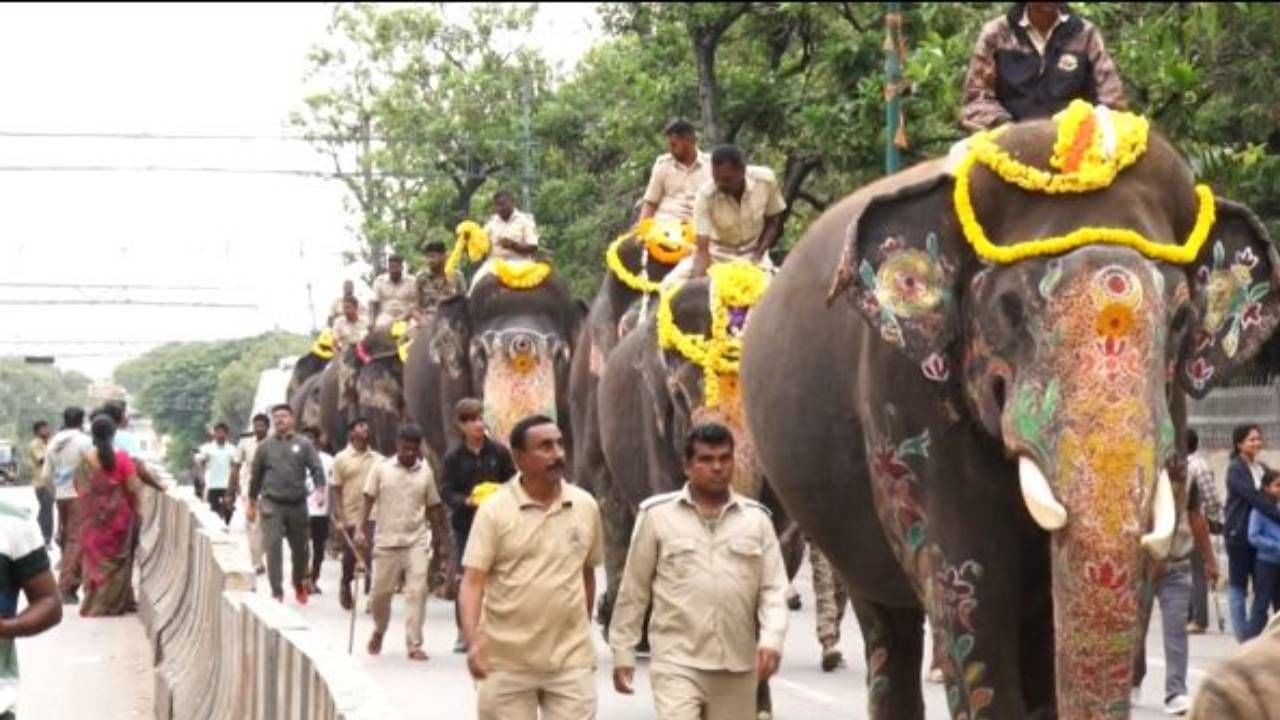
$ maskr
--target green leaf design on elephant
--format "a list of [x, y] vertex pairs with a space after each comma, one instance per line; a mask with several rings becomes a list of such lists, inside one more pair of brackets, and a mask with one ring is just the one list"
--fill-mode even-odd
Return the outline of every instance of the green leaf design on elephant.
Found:
[[1046, 444], [1046, 430], [1055, 418], [1060, 400], [1060, 385], [1057, 378], [1052, 378], [1045, 387], [1043, 393], [1039, 393], [1037, 385], [1030, 383], [1021, 386], [1013, 409], [1013, 423], [1018, 436], [1041, 454], [1041, 462], [1052, 456]]
[[914, 437], [908, 438], [902, 441], [898, 446], [896, 454], [899, 459], [905, 458], [911, 456], [917, 456], [923, 458], [928, 458], [928, 450], [930, 442], [929, 430], [926, 428], [922, 433]]
[[888, 676], [881, 675], [872, 678], [869, 688], [869, 691], [872, 698], [878, 698], [888, 694], [890, 683]]
[[922, 522], [918, 522], [909, 527], [904, 536], [904, 541], [911, 552], [914, 553], [923, 545], [927, 537], [926, 528]]
[[1049, 299], [1063, 276], [1063, 272], [1060, 260], [1055, 258], [1047, 264], [1046, 271], [1039, 284], [1038, 289], [1041, 296], [1045, 299]]
[[966, 659], [972, 651], [975, 643], [973, 635], [969, 634], [964, 634], [952, 640], [950, 644], [950, 652], [953, 658], [960, 664]]

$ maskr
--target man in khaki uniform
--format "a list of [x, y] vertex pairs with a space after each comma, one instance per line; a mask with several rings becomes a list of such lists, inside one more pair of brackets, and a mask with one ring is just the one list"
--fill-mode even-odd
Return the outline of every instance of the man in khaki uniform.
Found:
[[532, 216], [515, 208], [514, 197], [509, 190], [500, 190], [493, 195], [494, 213], [485, 225], [485, 231], [490, 243], [489, 255], [472, 278], [471, 287], [474, 288], [481, 278], [493, 272], [492, 265], [495, 260], [509, 260], [532, 259], [540, 245], [535, 221]]
[[355, 299], [354, 281], [348, 279], [343, 281], [342, 290], [342, 294], [334, 300], [330, 307], [327, 320], [327, 325], [332, 328], [336, 320], [342, 316], [344, 302], [349, 298]]
[[756, 686], [776, 672], [788, 623], [786, 600], [787, 579], [779, 544], [767, 510], [758, 503], [731, 491], [734, 439], [728, 428], [713, 422], [694, 427], [686, 440], [684, 470], [688, 481], [682, 490], [652, 497], [641, 504], [609, 632], [609, 642], [614, 655], [614, 689], [627, 695], [634, 691], [635, 648], [640, 639], [646, 608], [653, 604], [648, 637], [652, 649], [650, 671], [657, 716], [661, 720], [736, 720], [756, 717]]
[[394, 254], [388, 258], [388, 271], [375, 279], [372, 287], [374, 298], [371, 303], [369, 316], [372, 320], [372, 327], [388, 327], [397, 320], [409, 320], [416, 303], [416, 282], [404, 275], [404, 262], [401, 256]]
[[30, 483], [34, 490], [38, 500], [38, 522], [46, 547], [50, 544], [52, 538], [53, 522], [54, 491], [51, 484], [43, 475], [44, 460], [49, 440], [52, 434], [49, 424], [41, 419], [33, 424], [33, 436], [28, 445], [28, 462], [30, 469]]
[[429, 242], [424, 246], [424, 268], [416, 275], [416, 299], [414, 315], [420, 325], [429, 321], [435, 314], [441, 302], [466, 293], [465, 281], [462, 272], [455, 270], [451, 273], [446, 271], [446, 249], [444, 243], [438, 240]]
[[[365, 482], [375, 466], [385, 458], [369, 446], [369, 424], [365, 418], [356, 418], [348, 425], [348, 445], [334, 458], [333, 471], [333, 484], [335, 496], [332, 509], [333, 525], [345, 534], [342, 553], [342, 573], [339, 600], [344, 611], [352, 609], [354, 602], [351, 584], [353, 580], [356, 561], [356, 551], [353, 547], [356, 535], [356, 526], [363, 512]], [[371, 559], [366, 547], [358, 550], [365, 567], [364, 589], [366, 596], [371, 591]], [[367, 543], [375, 537], [373, 521], [367, 521], [362, 528]]]
[[391, 599], [401, 574], [405, 574], [404, 593], [407, 607], [406, 632], [408, 658], [412, 660], [426, 661], [429, 656], [422, 650], [430, 547], [430, 533], [427, 522], [428, 514], [442, 514], [441, 501], [430, 466], [422, 460], [420, 450], [423, 439], [422, 429], [414, 424], [401, 425], [397, 433], [397, 454], [378, 463], [366, 479], [363, 490], [364, 500], [355, 543], [361, 548], [368, 542], [363, 529], [376, 501], [377, 505], [377, 531], [373, 554], [376, 561], [372, 592], [372, 601], [375, 629], [366, 647], [371, 655], [379, 654], [390, 617]]
[[358, 343], [364, 338], [368, 331], [368, 324], [365, 319], [360, 316], [358, 300], [354, 297], [347, 297], [342, 300], [342, 315], [335, 319], [332, 324], [332, 331], [337, 351], [341, 351]]
[[689, 220], [693, 217], [694, 203], [698, 189], [711, 180], [710, 165], [710, 156], [697, 148], [694, 128], [687, 120], [679, 119], [670, 122], [664, 129], [669, 152], [658, 157], [653, 166], [647, 188], [644, 195], [640, 218]]
[[[230, 485], [228, 493], [232, 498], [240, 496], [247, 511], [249, 502], [249, 481], [241, 482], [242, 468], [247, 474], [252, 465], [258, 444], [266, 438], [270, 425], [270, 420], [266, 414], [258, 413], [252, 419], [252, 434], [241, 439], [237, 445], [232, 461]], [[246, 512], [246, 531], [248, 535], [251, 561], [256, 573], [260, 575], [266, 572], [264, 559], [265, 551], [263, 540], [261, 519], [256, 516], [250, 518]]]
[[763, 166], [747, 165], [741, 152], [736, 146], [724, 145], [716, 148], [711, 155], [712, 181], [703, 185], [696, 195], [693, 215], [697, 246], [694, 253], [680, 262], [664, 279], [662, 284], [668, 286], [690, 279], [704, 276], [710, 263], [742, 259], [769, 268], [773, 267], [766, 253], [775, 245], [781, 234], [783, 213], [786, 208], [776, 177], [771, 170]]
[[481, 504], [472, 525], [463, 560], [465, 570], [460, 599], [468, 668], [476, 681], [479, 720], [538, 720], [571, 720], [591, 720], [597, 711], [594, 678], [596, 660], [590, 625], [595, 587], [595, 568], [601, 564], [603, 555], [601, 522], [597, 503], [588, 493], [563, 479], [566, 460], [561, 432], [553, 420], [536, 415], [517, 422], [509, 439], [519, 474]]

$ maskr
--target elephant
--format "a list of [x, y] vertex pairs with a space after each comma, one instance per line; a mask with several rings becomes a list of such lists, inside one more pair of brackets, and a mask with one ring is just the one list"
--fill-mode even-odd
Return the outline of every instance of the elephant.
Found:
[[467, 396], [485, 400], [485, 423], [498, 441], [505, 443], [512, 427], [523, 417], [540, 412], [557, 420], [564, 433], [567, 453], [572, 451], [572, 434], [569, 427], [568, 380], [570, 359], [583, 314], [582, 306], [574, 301], [565, 282], [553, 272], [535, 287], [524, 289], [507, 288], [496, 274], [483, 277], [468, 294], [442, 301], [433, 322], [420, 328], [408, 351], [405, 376], [405, 400], [407, 415], [423, 427], [429, 446], [439, 456], [462, 441], [454, 417], [455, 402]]
[[[638, 228], [615, 241], [608, 252], [614, 255], [623, 272], [609, 268], [590, 306], [575, 345], [577, 351], [572, 356], [569, 384], [571, 428], [577, 447], [573, 469], [573, 480], [595, 496], [604, 515], [612, 514], [609, 470], [604, 458], [597, 412], [597, 388], [608, 357], [620, 341], [637, 323], [652, 312], [650, 305], [657, 300], [656, 286], [674, 267], [677, 257], [664, 256], [660, 247], [651, 253]], [[605, 592], [598, 606], [600, 620], [607, 627], [613, 595]], [[620, 566], [623, 558], [614, 558], [614, 564]], [[608, 548], [614, 552], [620, 551], [615, 544]], [[625, 555], [626, 547], [619, 549]]]
[[322, 347], [319, 340], [307, 353], [298, 358], [294, 365], [286, 391], [286, 398], [292, 399], [297, 392], [310, 378], [320, 374], [328, 366], [333, 354], [332, 346]]
[[[654, 495], [678, 490], [683, 484], [683, 444], [688, 431], [699, 422], [716, 421], [728, 426], [735, 436], [735, 466], [732, 484], [735, 492], [761, 501], [772, 513], [775, 530], [779, 532], [789, 577], [794, 577], [803, 553], [803, 541], [797, 532], [787, 530], [790, 523], [758, 471], [751, 437], [743, 422], [737, 389], [737, 378], [732, 374], [719, 375], [715, 406], [708, 402], [704, 367], [675, 350], [664, 350], [659, 344], [661, 308], [622, 338], [608, 358], [598, 386], [597, 411], [600, 444], [607, 467], [608, 484], [598, 496], [604, 533], [607, 587], [599, 620], [607, 628], [623, 572], [633, 526], [641, 502]], [[675, 327], [691, 336], [709, 337], [713, 319], [709, 306], [709, 279], [701, 278], [685, 282], [663, 299]], [[766, 685], [761, 684], [760, 707], [767, 715], [771, 705]]]
[[1005, 126], [999, 134], [974, 136], [946, 159], [930, 160], [866, 186], [826, 210], [805, 233], [746, 326], [741, 371], [744, 410], [761, 466], [786, 510], [846, 579], [866, 644], [870, 718], [924, 718], [920, 678], [925, 613], [939, 638], [950, 713], [957, 718], [1127, 718], [1140, 584], [1147, 563], [1167, 552], [1184, 491], [1186, 402], [1250, 359], [1280, 321], [1280, 259], [1264, 228], [1248, 209], [1194, 185], [1192, 171], [1168, 141], [1131, 115], [1090, 109], [1088, 118], [1077, 113]]

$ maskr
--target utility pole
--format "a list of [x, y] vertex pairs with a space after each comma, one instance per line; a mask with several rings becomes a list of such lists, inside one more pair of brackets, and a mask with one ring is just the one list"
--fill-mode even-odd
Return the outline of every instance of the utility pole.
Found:
[[[307, 292], [307, 299], [309, 314], [311, 321], [311, 331], [313, 335], [317, 332], [318, 328], [316, 319], [313, 286], [309, 272], [306, 286]], [[299, 240], [299, 251], [300, 265], [303, 272], [307, 272], [305, 260], [305, 240]]]
[[903, 86], [902, 77], [905, 49], [902, 33], [901, 2], [886, 2], [884, 54], [886, 115], [885, 158], [885, 170], [887, 175], [898, 171], [901, 162], [899, 150], [907, 147], [901, 104], [901, 97]]
[[523, 138], [522, 202], [524, 211], [532, 215], [533, 211], [531, 196], [531, 187], [533, 172], [531, 116], [532, 82], [530, 71], [526, 68], [522, 90]]

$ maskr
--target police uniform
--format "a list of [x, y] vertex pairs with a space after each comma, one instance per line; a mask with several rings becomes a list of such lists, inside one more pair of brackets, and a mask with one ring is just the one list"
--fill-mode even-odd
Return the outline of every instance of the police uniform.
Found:
[[648, 635], [651, 648], [651, 679], [657, 716], [663, 720], [733, 720], [756, 717], [756, 648], [769, 648], [780, 652], [787, 627], [786, 589], [788, 583], [778, 541], [767, 510], [760, 503], [733, 493], [716, 518], [704, 518], [692, 500], [687, 484], [682, 490], [653, 497], [641, 504], [609, 633], [615, 668], [635, 667], [634, 649], [639, 641], [646, 607], [653, 603]]
[[840, 625], [848, 599], [847, 591], [841, 579], [834, 571], [830, 562], [815, 545], [809, 543], [810, 556], [816, 611], [816, 627], [817, 635], [824, 652], [824, 669], [830, 663], [839, 663], [839, 656], [835, 655], [828, 661], [828, 650], [834, 650], [840, 639]]

